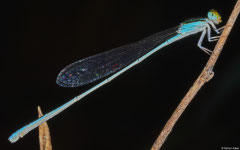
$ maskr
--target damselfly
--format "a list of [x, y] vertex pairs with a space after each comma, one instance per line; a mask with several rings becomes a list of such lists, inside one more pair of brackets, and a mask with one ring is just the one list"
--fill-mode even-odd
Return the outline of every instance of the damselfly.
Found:
[[213, 29], [219, 35], [222, 28], [217, 29], [215, 25], [221, 23], [221, 17], [216, 10], [209, 10], [207, 18], [199, 18], [191, 19], [182, 23], [178, 26], [153, 35], [131, 44], [122, 46], [87, 58], [83, 59], [71, 64], [63, 69], [59, 74], [56, 81], [60, 86], [67, 87], [76, 87], [84, 85], [106, 77], [108, 77], [102, 81], [85, 92], [74, 98], [68, 102], [43, 116], [42, 117], [27, 125], [18, 130], [9, 137], [9, 141], [13, 143], [44, 122], [55, 116], [76, 102], [80, 100], [84, 97], [115, 78], [135, 65], [139, 63], [155, 52], [168, 45], [183, 38], [194, 34], [200, 32], [202, 32], [201, 36], [197, 44], [199, 48], [208, 54], [212, 51], [202, 46], [202, 42], [206, 34], [209, 42], [218, 40], [219, 36], [211, 36], [211, 30]]

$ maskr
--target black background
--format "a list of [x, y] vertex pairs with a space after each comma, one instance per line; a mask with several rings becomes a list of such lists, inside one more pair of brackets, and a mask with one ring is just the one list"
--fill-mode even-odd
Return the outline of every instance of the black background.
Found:
[[[16, 130], [37, 118], [37, 106], [41, 105], [43, 113], [48, 112], [61, 105], [96, 84], [96, 83], [77, 88], [65, 88], [58, 86], [55, 82], [57, 75], [66, 65], [83, 58], [138, 40], [155, 33], [180, 24], [184, 20], [195, 17], [206, 17], [207, 11], [213, 8], [218, 10], [222, 14], [223, 23], [219, 27], [225, 24], [227, 19], [231, 12], [236, 0], [227, 1], [209, 0], [196, 1], [192, 0], [171, 1], [167, 0], [145, 1], [102, 0], [98, 1], [37, 1], [28, 0], [24, 1], [7, 1], [10, 3], [4, 5], [2, 23], [7, 34], [2, 42], [1, 54], [3, 62], [2, 75], [1, 110], [1, 122], [0, 133], [1, 149], [18, 150], [16, 149], [33, 150], [39, 149], [38, 140], [38, 133], [36, 129], [14, 144], [10, 144], [7, 139]], [[48, 122], [51, 131], [53, 150], [77, 149], [86, 150], [100, 149], [109, 150], [148, 150], [151, 146], [166, 122], [184, 95], [201, 72], [209, 57], [197, 47], [197, 42], [201, 34], [198, 34], [177, 42], [164, 48], [110, 83], [99, 89]], [[229, 37], [221, 55], [214, 69], [215, 77], [203, 87], [186, 110], [176, 125], [161, 150], [170, 150], [183, 149], [187, 150], [218, 149], [222, 147], [240, 147], [240, 129], [239, 115], [240, 77], [240, 55], [238, 43], [239, 39], [239, 19], [238, 19]], [[203, 46], [213, 49], [215, 43], [208, 43], [205, 39]]]

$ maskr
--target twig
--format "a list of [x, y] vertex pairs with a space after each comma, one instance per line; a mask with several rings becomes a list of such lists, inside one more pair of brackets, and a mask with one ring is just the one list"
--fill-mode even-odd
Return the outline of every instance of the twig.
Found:
[[240, 9], [240, 0], [238, 0], [226, 25], [222, 34], [215, 47], [213, 52], [208, 61], [206, 65], [199, 76], [185, 96], [181, 101], [180, 103], [170, 118], [165, 125], [163, 129], [151, 148], [151, 150], [159, 150], [165, 141], [167, 137], [172, 130], [173, 127], [190, 102], [191, 102], [194, 97], [203, 85], [207, 82], [212, 78], [214, 74], [212, 71], [225, 43], [228, 36], [237, 17], [239, 13]]
[[[40, 150], [52, 150], [51, 139], [49, 130], [48, 126], [46, 122], [42, 123], [39, 127], [39, 138]], [[38, 110], [39, 118], [43, 116], [43, 114], [42, 114], [40, 106], [38, 106]]]

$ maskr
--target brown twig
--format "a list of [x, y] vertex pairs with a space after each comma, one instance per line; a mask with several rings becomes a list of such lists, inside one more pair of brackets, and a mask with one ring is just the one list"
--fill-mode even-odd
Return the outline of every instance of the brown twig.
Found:
[[215, 47], [213, 52], [208, 61], [206, 65], [199, 76], [185, 96], [181, 101], [180, 103], [170, 118], [165, 125], [163, 129], [151, 148], [151, 150], [159, 150], [165, 141], [167, 137], [172, 130], [173, 127], [190, 102], [191, 102], [194, 97], [203, 85], [207, 82], [212, 78], [214, 74], [213, 74], [212, 70], [220, 54], [228, 36], [237, 17], [239, 13], [240, 9], [240, 0], [238, 0], [230, 17], [218, 42]]
[[[51, 139], [49, 130], [48, 126], [46, 122], [42, 123], [39, 127], [39, 138], [40, 150], [52, 150]], [[40, 106], [38, 106], [38, 110], [39, 118], [43, 116], [42, 112], [41, 111]]]

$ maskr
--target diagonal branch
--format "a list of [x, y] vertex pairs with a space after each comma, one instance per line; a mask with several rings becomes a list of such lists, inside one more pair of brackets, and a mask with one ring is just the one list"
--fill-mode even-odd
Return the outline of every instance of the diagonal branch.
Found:
[[205, 83], [209, 81], [214, 75], [212, 71], [226, 41], [229, 34], [238, 15], [240, 11], [240, 0], [238, 0], [226, 25], [221, 36], [216, 45], [213, 52], [208, 61], [206, 65], [199, 76], [180, 103], [170, 118], [165, 125], [163, 129], [151, 148], [151, 150], [159, 150], [165, 141], [167, 137], [172, 130], [172, 129], [177, 121], [188, 105], [190, 103], [197, 93]]

